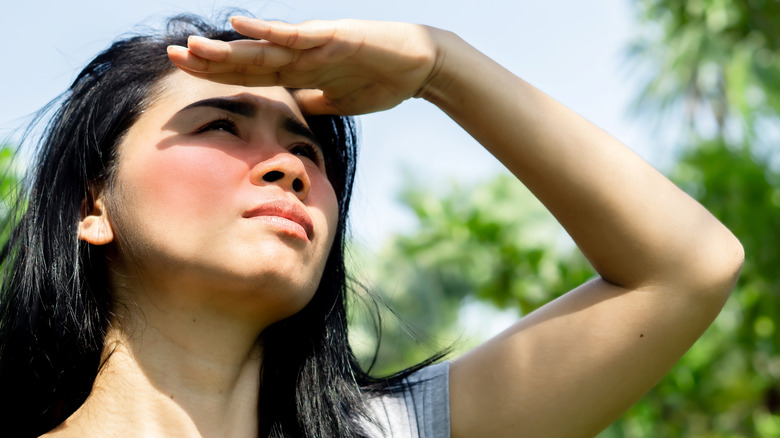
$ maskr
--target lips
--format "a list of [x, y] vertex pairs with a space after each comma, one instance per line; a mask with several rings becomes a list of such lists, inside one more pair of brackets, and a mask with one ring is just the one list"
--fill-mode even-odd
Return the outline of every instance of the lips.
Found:
[[312, 219], [302, 207], [292, 202], [284, 200], [276, 200], [261, 204], [245, 212], [242, 216], [245, 218], [251, 218], [264, 219], [275, 227], [311, 241], [314, 236], [314, 228]]

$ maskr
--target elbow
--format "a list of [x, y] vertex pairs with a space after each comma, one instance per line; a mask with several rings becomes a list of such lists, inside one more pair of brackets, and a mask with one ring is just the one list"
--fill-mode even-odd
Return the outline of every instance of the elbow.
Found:
[[733, 241], [731, 249], [730, 264], [729, 266], [731, 274], [730, 279], [728, 282], [729, 287], [728, 290], [729, 294], [734, 287], [738, 279], [745, 261], [745, 253], [744, 248], [740, 241], [736, 237], [732, 235]]
[[745, 258], [745, 253], [744, 248], [740, 241], [736, 237], [732, 235], [733, 239], [733, 249], [734, 267], [735, 277], [739, 277], [738, 276], [744, 264]]
[[707, 297], [718, 302], [722, 305], [735, 287], [744, 263], [745, 257], [744, 247], [734, 235], [724, 227], [725, 233], [707, 249], [706, 254], [699, 263], [698, 274], [692, 277], [698, 279], [698, 290]]
[[724, 246], [724, 258], [722, 267], [724, 276], [722, 280], [726, 286], [729, 293], [734, 287], [744, 264], [745, 258], [745, 253], [744, 248], [740, 241], [730, 232], [728, 232], [728, 238], [727, 242]]

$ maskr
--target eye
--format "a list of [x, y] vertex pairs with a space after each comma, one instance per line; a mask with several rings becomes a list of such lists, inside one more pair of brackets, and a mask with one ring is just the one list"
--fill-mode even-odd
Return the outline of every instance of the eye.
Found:
[[239, 131], [238, 127], [237, 122], [229, 117], [225, 116], [215, 120], [211, 121], [199, 128], [193, 133], [198, 134], [210, 131], [223, 131], [231, 134], [237, 136], [239, 135]]
[[290, 150], [294, 155], [305, 157], [312, 161], [315, 164], [320, 167], [324, 164], [324, 158], [323, 154], [321, 150], [318, 146], [313, 145], [309, 143], [300, 143], [293, 146]]

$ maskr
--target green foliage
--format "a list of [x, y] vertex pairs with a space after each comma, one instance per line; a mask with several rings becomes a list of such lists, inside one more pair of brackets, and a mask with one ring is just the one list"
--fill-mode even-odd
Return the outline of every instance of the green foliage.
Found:
[[686, 126], [670, 126], [683, 131], [683, 153], [671, 177], [719, 218], [739, 237], [748, 256], [735, 292], [711, 328], [658, 386], [602, 436], [606, 437], [678, 437], [780, 437], [780, 336], [777, 331], [780, 313], [780, 250], [775, 240], [780, 231], [780, 174], [769, 163], [777, 152], [758, 122], [777, 123], [780, 110], [780, 4], [777, 0], [637, 0], [641, 31], [632, 53], [644, 66], [655, 66], [637, 105], [668, 120], [682, 106], [687, 118]]
[[17, 201], [19, 190], [19, 185], [21, 174], [15, 160], [15, 149], [11, 146], [3, 144], [0, 148], [0, 246], [7, 240], [13, 220], [12, 216], [13, 212], [13, 208]]
[[[731, 147], [721, 139], [702, 142], [684, 153], [671, 177], [731, 228], [744, 244], [748, 257], [736, 290], [715, 323], [658, 385], [600, 437], [605, 438], [630, 437], [780, 437], [780, 338], [778, 331], [780, 305], [780, 248], [773, 240], [780, 230], [780, 175], [747, 149]], [[501, 175], [490, 181], [467, 188], [454, 186], [440, 195], [408, 189], [403, 198], [419, 220], [419, 227], [407, 234], [396, 236], [381, 257], [383, 265], [373, 273], [373, 286], [404, 316], [415, 323], [419, 331], [412, 334], [423, 344], [431, 342], [437, 347], [425, 348], [408, 341], [403, 324], [389, 325], [377, 370], [389, 372], [423, 359], [457, 335], [458, 309], [470, 297], [525, 314], [582, 283], [594, 274], [580, 253], [566, 240], [552, 216], [510, 175]], [[436, 334], [426, 339], [425, 333]]]
[[[594, 272], [548, 211], [512, 175], [501, 175], [492, 180], [466, 188], [453, 185], [442, 195], [413, 189], [420, 186], [412, 181], [402, 195], [403, 202], [414, 212], [420, 225], [411, 234], [395, 236], [380, 256], [380, 265], [370, 275], [369, 289], [375, 290], [412, 325], [388, 313], [377, 370], [389, 372], [422, 360], [432, 353], [458, 340], [461, 334], [456, 323], [463, 304], [476, 299], [502, 309], [516, 309], [521, 314], [527, 313], [578, 285], [593, 276]], [[474, 345], [466, 340], [454, 343], [455, 349], [462, 350]], [[366, 332], [366, 320], [356, 328], [361, 334]], [[409, 330], [417, 342], [409, 341]]]
[[643, 67], [649, 79], [639, 99], [639, 108], [655, 116], [663, 117], [683, 112], [690, 127], [709, 132], [713, 125], [721, 137], [725, 134], [730, 122], [734, 122], [729, 135], [750, 138], [755, 136], [756, 121], [767, 115], [777, 114], [780, 109], [780, 35], [777, 24], [780, 13], [780, 2], [775, 0], [634, 0], [638, 13], [638, 35], [629, 52], [633, 60]]
[[748, 258], [733, 296], [711, 328], [658, 386], [602, 436], [607, 437], [683, 436], [702, 437], [780, 437], [780, 339], [776, 326], [780, 312], [779, 274], [780, 252], [773, 240], [780, 230], [780, 175], [768, 164], [776, 151], [759, 129], [761, 120], [776, 123], [780, 108], [780, 28], [776, 25], [780, 14], [780, 2], [773, 0], [637, 0], [641, 33], [632, 50], [634, 60], [650, 69], [649, 80], [637, 103], [641, 109], [667, 119], [681, 109], [686, 115], [686, 126], [666, 126], [683, 130], [683, 152], [672, 178], [718, 217], [742, 240]]
[[[780, 268], [780, 172], [770, 164], [777, 151], [760, 129], [762, 121], [777, 124], [780, 107], [780, 0], [635, 0], [638, 13], [638, 36], [629, 53], [649, 80], [637, 100], [638, 109], [656, 116], [665, 128], [681, 133], [678, 162], [669, 176], [737, 234], [745, 248], [747, 258], [737, 288], [712, 326], [659, 384], [599, 437], [603, 438], [696, 437], [709, 438], [780, 437]], [[454, 186], [438, 195], [409, 188], [402, 198], [420, 220], [417, 230], [395, 237], [382, 255], [383, 264], [372, 275], [375, 288], [412, 321], [422, 321], [421, 331], [454, 334], [459, 307], [471, 298], [525, 314], [579, 284], [593, 274], [581, 254], [565, 240], [553, 218], [513, 177], [502, 175], [491, 181], [468, 188]], [[405, 345], [400, 329], [390, 329], [391, 344], [379, 357], [388, 368], [406, 366], [431, 351]]]
[[[780, 262], [780, 172], [769, 164], [777, 151], [759, 129], [762, 120], [776, 124], [780, 108], [780, 3], [776, 0], [636, 0], [639, 15], [638, 38], [629, 51], [649, 79], [637, 102], [638, 108], [666, 122], [665, 128], [682, 133], [679, 159], [671, 174], [672, 179], [728, 226], [744, 244], [747, 258], [736, 290], [713, 325], [669, 373], [649, 394], [602, 434], [600, 438], [685, 437], [729, 438], [734, 437], [780, 437]], [[399, 312], [414, 321], [422, 321], [422, 331], [453, 334], [459, 308], [470, 296], [500, 308], [511, 308], [523, 315], [584, 281], [592, 273], [581, 255], [569, 244], [561, 244], [559, 227], [539, 203], [513, 178], [504, 175], [470, 188], [453, 187], [439, 196], [417, 190], [406, 190], [403, 199], [420, 220], [418, 229], [395, 238], [383, 255], [384, 262], [373, 278], [380, 293], [391, 297]], [[417, 355], [404, 354], [409, 349], [396, 330], [382, 360], [389, 366], [404, 366], [425, 356], [417, 346]]]
[[701, 437], [720, 438], [743, 437], [780, 437], [780, 337], [777, 326], [780, 313], [780, 270], [780, 248], [773, 240], [780, 230], [780, 173], [771, 170], [764, 160], [757, 159], [748, 148], [733, 148], [718, 139], [701, 143], [685, 152], [672, 176], [678, 184], [701, 202], [739, 237], [745, 248], [747, 257], [737, 288], [712, 326], [659, 384], [623, 417], [602, 434], [602, 438], [635, 437]]
[[571, 251], [572, 245], [553, 246], [556, 240], [565, 240], [562, 231], [550, 214], [515, 178], [509, 175], [501, 175], [490, 181], [465, 189], [455, 186], [444, 196], [407, 189], [402, 198], [414, 211], [420, 223], [418, 231], [410, 236], [397, 236], [393, 249], [396, 259], [414, 260], [416, 269], [445, 278], [447, 282], [457, 286], [443, 292], [445, 296], [460, 300], [467, 296], [473, 296], [502, 308], [509, 307], [519, 309], [522, 315], [529, 312], [592, 276], [593, 272], [584, 259]]

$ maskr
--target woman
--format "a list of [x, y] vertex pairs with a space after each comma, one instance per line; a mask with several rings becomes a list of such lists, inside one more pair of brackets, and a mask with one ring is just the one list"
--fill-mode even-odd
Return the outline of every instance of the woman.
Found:
[[[230, 21], [237, 33], [216, 31], [191, 19], [175, 21], [166, 38], [136, 38], [117, 43], [82, 72], [50, 126], [25, 213], [2, 254], [5, 269], [0, 366], [2, 393], [15, 404], [3, 413], [3, 427], [22, 436], [108, 436], [564, 436], [594, 436], [647, 391], [689, 347], [718, 313], [735, 281], [744, 255], [734, 236], [708, 212], [618, 142], [482, 55], [450, 32], [416, 25], [356, 21], [308, 22], [296, 25], [236, 17]], [[388, 109], [411, 97], [425, 98], [447, 113], [510, 169], [557, 217], [597, 270], [600, 276], [531, 314], [489, 342], [452, 362], [404, 372], [392, 379], [374, 380], [360, 369], [346, 344], [342, 244], [353, 166], [349, 121], [338, 117]]]

